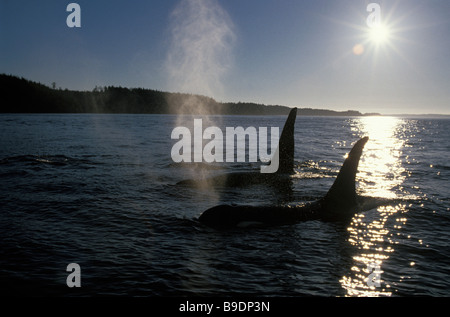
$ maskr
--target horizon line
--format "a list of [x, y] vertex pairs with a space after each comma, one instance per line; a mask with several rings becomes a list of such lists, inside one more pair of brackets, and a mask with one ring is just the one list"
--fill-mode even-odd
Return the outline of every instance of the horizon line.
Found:
[[268, 104], [251, 101], [218, 101], [213, 97], [199, 93], [166, 91], [151, 88], [137, 87], [133, 87], [113, 86], [115, 85], [107, 86], [96, 85], [92, 90], [79, 90], [75, 89], [50, 87], [49, 85], [28, 79], [22, 76], [4, 73], [0, 73], [0, 77], [2, 75], [13, 77], [42, 85], [52, 90], [65, 90], [75, 92], [93, 92], [99, 88], [122, 88], [130, 90], [139, 89], [171, 94], [184, 94], [209, 98], [220, 104], [232, 103], [236, 104], [241, 103], [248, 103], [270, 107], [276, 107], [297, 108], [300, 110], [304, 110], [331, 111], [340, 113], [353, 111], [358, 112], [363, 116], [382, 116], [389, 117], [387, 116], [398, 117], [412, 116], [437, 117], [450, 117], [450, 113], [400, 113], [388, 114], [370, 111], [368, 112], [361, 112], [361, 110], [350, 109], [342, 110], [323, 108], [314, 108], [310, 106], [296, 106], [277, 104]]

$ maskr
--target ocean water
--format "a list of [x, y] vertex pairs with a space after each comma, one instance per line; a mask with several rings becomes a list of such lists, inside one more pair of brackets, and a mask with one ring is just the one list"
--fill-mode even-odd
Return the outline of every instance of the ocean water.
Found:
[[[388, 117], [298, 117], [295, 130], [295, 154], [296, 172], [288, 189], [261, 185], [232, 188], [199, 188], [176, 185], [181, 180], [235, 171], [259, 170], [260, 163], [174, 163], [171, 157], [171, 150], [176, 141], [171, 139], [171, 132], [177, 126], [192, 127], [194, 117], [162, 115], [46, 114], [37, 115], [3, 114], [0, 118], [0, 272], [2, 294], [36, 296], [275, 296], [290, 297], [313, 296], [450, 296], [450, 211], [449, 207], [450, 153], [450, 120]], [[358, 176], [358, 193], [365, 196], [388, 198], [392, 203], [355, 214], [351, 221], [334, 223], [313, 221], [277, 227], [219, 231], [203, 226], [196, 219], [205, 210], [220, 203], [255, 204], [299, 204], [318, 199], [326, 193], [353, 143], [363, 136], [371, 137], [362, 155]], [[203, 127], [214, 125], [221, 127], [282, 127], [286, 118], [282, 116], [214, 116], [203, 119]], [[67, 265], [76, 262], [80, 267], [81, 288], [67, 287]]]

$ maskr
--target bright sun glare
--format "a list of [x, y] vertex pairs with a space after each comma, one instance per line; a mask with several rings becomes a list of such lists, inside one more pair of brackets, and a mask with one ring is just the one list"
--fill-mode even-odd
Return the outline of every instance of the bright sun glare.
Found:
[[390, 32], [389, 28], [385, 25], [381, 24], [378, 25], [373, 27], [369, 29], [369, 37], [370, 41], [378, 45], [380, 45], [388, 42], [390, 38]]

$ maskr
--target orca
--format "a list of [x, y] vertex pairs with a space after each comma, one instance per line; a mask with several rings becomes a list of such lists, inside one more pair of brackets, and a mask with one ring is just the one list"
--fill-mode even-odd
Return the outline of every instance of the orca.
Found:
[[205, 188], [216, 187], [233, 187], [246, 186], [254, 184], [274, 184], [279, 185], [280, 182], [285, 183], [286, 181], [290, 181], [290, 175], [294, 174], [294, 155], [295, 147], [294, 136], [295, 124], [297, 113], [297, 108], [292, 108], [290, 111], [282, 131], [279, 141], [276, 155], [278, 155], [278, 170], [274, 173], [265, 173], [249, 171], [250, 172], [232, 172], [210, 177], [198, 179], [189, 179], [178, 182], [177, 185]]
[[198, 221], [210, 227], [218, 229], [227, 229], [237, 227], [260, 227], [293, 224], [298, 222], [312, 220], [335, 221], [351, 219], [354, 214], [359, 211], [362, 206], [361, 202], [361, 197], [356, 194], [356, 187], [355, 180], [360, 159], [363, 149], [369, 138], [365, 137], [355, 143], [344, 162], [333, 184], [325, 196], [317, 201], [301, 205], [254, 206], [250, 205], [219, 205], [211, 208], [203, 212], [198, 219]]

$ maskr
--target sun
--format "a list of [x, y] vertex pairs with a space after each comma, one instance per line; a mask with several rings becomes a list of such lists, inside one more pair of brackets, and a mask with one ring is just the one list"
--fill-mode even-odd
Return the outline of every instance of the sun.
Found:
[[375, 44], [376, 45], [380, 45], [385, 44], [389, 42], [391, 36], [391, 32], [388, 26], [381, 23], [377, 25], [370, 28], [369, 27], [368, 36], [369, 41]]
[[352, 50], [353, 54], [357, 56], [362, 55], [371, 47], [377, 52], [384, 50], [388, 48], [395, 48], [392, 42], [396, 39], [394, 38], [395, 30], [390, 25], [382, 23], [375, 24], [377, 25], [364, 28], [360, 28], [364, 31], [361, 34], [362, 39], [359, 43], [354, 46]]

